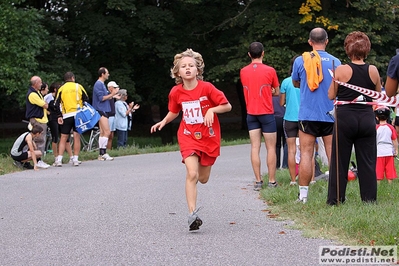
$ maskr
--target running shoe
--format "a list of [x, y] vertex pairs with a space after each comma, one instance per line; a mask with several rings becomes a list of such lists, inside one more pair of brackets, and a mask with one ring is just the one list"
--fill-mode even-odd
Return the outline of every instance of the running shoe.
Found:
[[276, 181], [274, 182], [268, 182], [268, 187], [274, 188], [278, 186], [277, 182]]
[[114, 160], [114, 158], [110, 156], [109, 157], [109, 153], [108, 155], [107, 153], [103, 155], [99, 155], [98, 160], [105, 161], [110, 161]]
[[190, 231], [198, 230], [199, 228], [202, 224], [202, 220], [198, 217], [197, 212], [202, 208], [198, 208], [192, 212], [188, 217], [189, 232]]
[[[69, 163], [75, 166], [78, 166], [76, 165], [75, 164], [73, 158], [70, 158]], [[78, 164], [81, 164], [82, 162], [78, 160], [77, 159]]]
[[263, 181], [259, 181], [261, 182], [255, 182], [254, 189], [256, 191], [260, 191], [262, 189]]
[[62, 161], [60, 161], [56, 160], [53, 164], [54, 167], [62, 167]]
[[23, 168], [26, 169], [34, 169], [34, 165], [33, 167], [29, 162], [25, 162], [24, 164], [23, 162]]
[[299, 196], [295, 202], [296, 203], [300, 203], [305, 204], [307, 201], [307, 197], [302, 197], [304, 198], [300, 199]]
[[50, 167], [51, 166], [41, 160], [37, 162], [37, 167], [41, 168], [46, 169]]
[[23, 163], [19, 162], [21, 161], [15, 161], [14, 159], [13, 164], [13, 165], [20, 169], [23, 169]]

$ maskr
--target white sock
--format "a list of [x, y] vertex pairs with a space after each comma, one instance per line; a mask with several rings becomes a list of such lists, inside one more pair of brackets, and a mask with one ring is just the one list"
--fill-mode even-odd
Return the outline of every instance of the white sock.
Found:
[[106, 149], [108, 141], [108, 138], [106, 137], [99, 137], [99, 148], [102, 149]]
[[78, 155], [74, 155], [73, 157], [73, 161], [78, 161]]
[[63, 156], [62, 155], [58, 155], [57, 157], [57, 161], [62, 162]]
[[300, 193], [299, 198], [301, 201], [304, 197], [308, 197], [308, 186], [299, 186], [299, 193]]

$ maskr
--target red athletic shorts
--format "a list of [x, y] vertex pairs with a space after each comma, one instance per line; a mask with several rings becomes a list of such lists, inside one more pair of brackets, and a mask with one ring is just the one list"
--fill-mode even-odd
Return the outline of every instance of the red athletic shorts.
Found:
[[198, 156], [198, 158], [200, 165], [205, 166], [212, 166], [215, 162], [217, 157], [212, 157], [201, 151], [195, 150], [184, 150], [186, 151], [181, 151], [182, 159], [182, 163], [184, 163], [184, 160], [188, 157], [194, 155], [194, 154]]
[[384, 172], [386, 178], [391, 180], [397, 178], [397, 176], [394, 163], [394, 157], [392, 156], [386, 156], [384, 157], [377, 157], [376, 170], [377, 181], [378, 180], [383, 180], [384, 178]]

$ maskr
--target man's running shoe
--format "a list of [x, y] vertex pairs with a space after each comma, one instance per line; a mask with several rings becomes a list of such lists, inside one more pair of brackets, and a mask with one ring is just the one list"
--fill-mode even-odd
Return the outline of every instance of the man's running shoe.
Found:
[[199, 228], [202, 224], [202, 220], [198, 217], [197, 212], [201, 209], [199, 208], [198, 208], [192, 212], [188, 217], [189, 232], [190, 231], [198, 230]]
[[114, 160], [114, 158], [109, 156], [109, 154], [105, 153], [107, 154], [101, 155], [99, 155], [98, 160], [105, 161], [110, 161]]
[[78, 165], [75, 165], [75, 160], [74, 162], [73, 158], [70, 158], [69, 163], [75, 166], [77, 166], [82, 163], [81, 161], [77, 160]]
[[62, 167], [62, 161], [60, 161], [56, 160], [53, 164], [54, 167]]
[[41, 168], [46, 169], [50, 167], [51, 166], [41, 160], [37, 162], [37, 167]]
[[276, 181], [274, 182], [268, 182], [268, 187], [274, 188], [278, 186], [277, 182]]
[[254, 189], [256, 191], [260, 191], [262, 189], [263, 181], [258, 181], [260, 182], [255, 182]]
[[306, 204], [307, 200], [307, 197], [304, 197], [301, 199], [298, 197], [296, 201], [295, 202], [295, 203], [299, 203]]

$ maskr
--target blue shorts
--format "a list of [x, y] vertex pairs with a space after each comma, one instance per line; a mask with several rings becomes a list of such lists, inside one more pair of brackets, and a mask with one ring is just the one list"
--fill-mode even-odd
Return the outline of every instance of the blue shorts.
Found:
[[113, 116], [112, 116], [108, 118], [109, 126], [111, 132], [116, 131], [115, 121], [115, 117]]
[[274, 114], [257, 115], [253, 115], [247, 114], [247, 124], [248, 130], [261, 129], [263, 134], [264, 133], [272, 133], [277, 131], [276, 123]]

